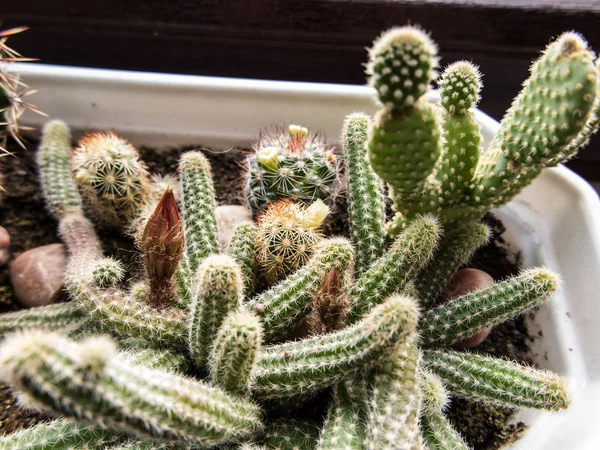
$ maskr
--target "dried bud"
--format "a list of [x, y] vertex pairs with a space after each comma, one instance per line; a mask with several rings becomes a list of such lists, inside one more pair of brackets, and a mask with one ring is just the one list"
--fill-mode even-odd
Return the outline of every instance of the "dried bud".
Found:
[[[150, 284], [150, 300], [159, 291], [157, 295], [161, 296], [164, 289], [171, 286], [171, 279], [177, 268], [180, 259], [183, 253], [184, 245], [183, 229], [175, 198], [171, 189], [167, 188], [145, 226], [139, 244], [145, 264]], [[156, 305], [163, 305], [165, 298], [160, 301], [150, 301]]]

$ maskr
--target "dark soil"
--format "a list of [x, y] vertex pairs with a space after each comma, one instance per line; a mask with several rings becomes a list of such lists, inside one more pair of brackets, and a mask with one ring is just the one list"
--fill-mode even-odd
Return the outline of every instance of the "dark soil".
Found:
[[[0, 224], [10, 232], [13, 258], [25, 250], [60, 241], [56, 232], [56, 222], [45, 210], [35, 166], [35, 145], [28, 151], [22, 151], [18, 147], [10, 148], [17, 156], [0, 158], [0, 167], [6, 192], [0, 206]], [[525, 424], [507, 425], [513, 411], [479, 404], [469, 400], [453, 399], [448, 415], [451, 421], [474, 449], [496, 449], [516, 439], [525, 428]], [[241, 195], [244, 152], [235, 149], [223, 154], [204, 150], [213, 167], [218, 204], [244, 204]], [[523, 316], [494, 328], [489, 337], [473, 351], [482, 352], [530, 363], [527, 330]], [[501, 236], [503, 228], [500, 222], [490, 216], [485, 218], [495, 231], [494, 241], [479, 251], [468, 266], [485, 270], [497, 280], [503, 279], [518, 272], [518, 257], [512, 257], [510, 251], [505, 249]], [[0, 385], [0, 433], [10, 433], [22, 427], [29, 427], [45, 417], [41, 414], [20, 408], [11, 389]], [[135, 273], [135, 248], [131, 239], [111, 230], [99, 232], [107, 254], [112, 254], [123, 261], [130, 270], [131, 275]], [[166, 174], [175, 172], [180, 154], [189, 148], [157, 153], [154, 149], [144, 149], [140, 152], [152, 173]], [[10, 285], [9, 266], [0, 267], [0, 313], [19, 308]], [[325, 234], [348, 235], [345, 200], [341, 198], [335, 208], [336, 215], [325, 224]], [[310, 402], [303, 408], [313, 420], [325, 414], [321, 395], [321, 401]]]

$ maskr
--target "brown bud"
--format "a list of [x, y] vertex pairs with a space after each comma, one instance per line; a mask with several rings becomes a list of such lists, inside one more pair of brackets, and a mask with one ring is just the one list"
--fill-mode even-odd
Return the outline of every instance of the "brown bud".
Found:
[[[443, 301], [449, 301], [464, 295], [481, 290], [486, 289], [494, 285], [494, 280], [490, 275], [483, 271], [478, 269], [468, 268], [456, 272], [450, 280], [442, 296]], [[465, 349], [472, 348], [482, 343], [490, 333], [492, 327], [488, 327], [472, 336], [461, 341], [455, 344], [455, 347]]]
[[[140, 248], [145, 265], [150, 284], [150, 297], [154, 297], [154, 291], [163, 292], [166, 288], [171, 286], [171, 279], [177, 268], [184, 249], [184, 240], [183, 229], [175, 198], [171, 189], [167, 188], [147, 222], [139, 242]], [[150, 303], [161, 304], [166, 299], [159, 301]]]

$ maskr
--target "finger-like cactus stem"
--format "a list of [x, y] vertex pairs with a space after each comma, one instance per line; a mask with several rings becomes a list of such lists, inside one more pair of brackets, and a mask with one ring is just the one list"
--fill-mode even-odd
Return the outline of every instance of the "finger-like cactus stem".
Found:
[[333, 400], [329, 408], [326, 420], [321, 432], [317, 448], [319, 450], [364, 450], [366, 411], [367, 383], [363, 377], [358, 378], [336, 384], [333, 395]]
[[82, 213], [82, 201], [75, 182], [71, 175], [69, 163], [72, 149], [71, 144], [71, 134], [67, 124], [59, 120], [55, 120], [47, 123], [44, 127], [41, 141], [37, 156], [37, 162], [43, 194], [46, 201], [46, 206], [50, 213], [58, 220], [62, 219], [67, 213]]
[[444, 416], [444, 414], [429, 412], [422, 415], [420, 424], [421, 428], [421, 433], [426, 444], [428, 450], [469, 450], [470, 448], [457, 431], [452, 426]]
[[49, 422], [42, 423], [18, 431], [10, 435], [0, 437], [0, 449], [7, 450], [52, 450], [84, 448], [88, 450], [105, 450], [126, 440], [126, 436], [122, 433], [102, 428], [98, 426], [83, 422], [73, 422], [62, 419], [56, 419]]
[[228, 248], [226, 253], [233, 258], [239, 265], [241, 270], [244, 283], [244, 293], [246, 297], [253, 292], [254, 284], [255, 253], [254, 251], [256, 231], [256, 227], [251, 223], [245, 223], [237, 226], [234, 231]]
[[212, 344], [227, 315], [239, 307], [243, 297], [242, 291], [243, 287], [241, 271], [237, 263], [230, 257], [226, 255], [211, 255], [204, 260], [199, 268], [198, 279], [189, 312], [188, 333], [188, 346], [192, 360], [197, 368], [202, 368], [207, 363]]
[[426, 414], [438, 414], [444, 412], [450, 401], [449, 393], [447, 391], [441, 379], [431, 371], [423, 368], [420, 368], [419, 374], [422, 397], [422, 411]]
[[76, 302], [68, 302], [11, 312], [0, 315], [0, 336], [14, 331], [32, 328], [44, 329], [50, 331], [70, 331], [80, 328], [90, 321], [90, 319], [85, 310], [81, 305]]
[[426, 367], [441, 378], [444, 384], [451, 393], [457, 396], [475, 399], [494, 404], [505, 406], [516, 406], [557, 411], [566, 409], [571, 404], [563, 379], [554, 373], [520, 365], [512, 362], [475, 354], [451, 351], [441, 351], [433, 350], [425, 352], [424, 362]]
[[387, 252], [374, 263], [354, 284], [351, 291], [351, 301], [350, 310], [346, 322], [351, 324], [357, 321], [388, 296], [396, 292], [401, 292], [407, 284], [415, 278], [421, 269], [426, 266], [433, 255], [438, 243], [441, 232], [441, 228], [436, 219], [431, 216], [416, 217], [395, 241]]
[[354, 325], [334, 333], [293, 342], [269, 346], [263, 349], [255, 371], [252, 389], [257, 397], [268, 399], [287, 398], [313, 393], [336, 382], [347, 379], [373, 366], [397, 349], [407, 345], [414, 338], [418, 312], [417, 306], [414, 300], [401, 296], [393, 296], [375, 308], [361, 321]]
[[215, 341], [210, 358], [210, 371], [213, 382], [227, 391], [232, 393], [243, 394], [247, 392], [251, 379], [251, 374], [255, 366], [262, 342], [262, 328], [259, 318], [249, 311], [241, 310], [230, 314], [221, 327]]
[[342, 133], [343, 147], [346, 159], [346, 170], [348, 178], [348, 212], [353, 244], [356, 250], [355, 276], [362, 274], [383, 253], [385, 236], [385, 206], [381, 180], [373, 171], [366, 159], [367, 134], [370, 120], [368, 116], [359, 112], [346, 117]]
[[160, 439], [210, 445], [225, 441], [244, 438], [255, 432], [260, 426], [259, 412], [256, 406], [240, 398], [231, 397], [221, 390], [173, 373], [132, 364], [115, 353], [114, 343], [104, 337], [96, 337], [77, 343], [53, 334], [38, 331], [13, 335], [0, 347], [1, 379], [19, 389], [29, 404], [48, 409], [67, 417], [74, 417], [133, 434], [144, 439]]
[[400, 348], [383, 361], [380, 367], [376, 368], [373, 373], [368, 408], [365, 445], [365, 449], [420, 449], [420, 438], [418, 424], [421, 406], [421, 395], [418, 374], [421, 356], [419, 348], [415, 344]]
[[343, 274], [352, 263], [354, 254], [351, 244], [345, 238], [333, 238], [321, 241], [317, 247], [313, 256], [306, 265], [271, 289], [261, 294], [251, 301], [249, 305], [255, 313], [261, 317], [264, 325], [264, 335], [266, 340], [272, 340], [288, 332], [292, 326], [296, 325], [310, 310], [313, 295], [321, 286], [326, 276], [335, 268]]
[[423, 306], [428, 309], [433, 306], [454, 273], [471, 258], [477, 248], [486, 244], [489, 240], [491, 231], [484, 223], [469, 223], [463, 227], [455, 230], [441, 239], [440, 244], [427, 268], [420, 273], [417, 280], [418, 296]]
[[69, 252], [69, 266], [76, 268], [95, 258], [99, 257], [102, 253], [101, 246], [91, 222], [81, 213], [74, 213], [63, 216], [59, 223], [59, 233]]
[[265, 430], [265, 435], [264, 442], [267, 449], [274, 450], [286, 450], [313, 449], [317, 441], [319, 434], [319, 429], [314, 425], [306, 422], [295, 420], [284, 420], [282, 419], [268, 425]]
[[535, 268], [524, 271], [519, 275], [502, 282], [496, 284], [490, 288], [464, 295], [426, 312], [423, 317], [420, 327], [421, 336], [424, 344], [429, 345], [452, 344], [471, 336], [484, 329], [514, 317], [548, 300], [559, 287], [559, 279], [555, 274], [545, 268]]

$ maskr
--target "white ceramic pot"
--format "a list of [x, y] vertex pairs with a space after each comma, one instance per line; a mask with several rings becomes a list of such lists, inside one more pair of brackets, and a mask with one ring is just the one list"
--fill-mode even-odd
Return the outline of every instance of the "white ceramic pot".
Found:
[[[344, 115], [356, 111], [375, 112], [374, 91], [367, 87], [339, 85], [216, 78], [88, 69], [27, 64], [13, 65], [31, 87], [41, 90], [31, 100], [50, 116], [65, 120], [76, 132], [91, 129], [112, 129], [139, 145], [162, 147], [200, 144], [222, 149], [239, 145], [246, 146], [257, 138], [259, 130], [273, 123], [286, 124], [297, 123], [322, 132], [330, 142], [337, 142]], [[524, 266], [544, 265], [559, 273], [563, 281], [562, 289], [549, 304], [541, 308], [530, 325], [531, 334], [543, 333], [533, 344], [537, 364], [565, 376], [574, 404], [562, 414], [522, 410], [517, 417], [528, 425], [524, 437], [508, 448], [528, 450], [597, 450], [600, 446], [600, 276], [600, 203], [597, 195], [585, 181], [564, 167], [547, 170], [508, 205], [495, 212], [508, 229], [504, 236], [511, 249], [522, 251]], [[497, 132], [499, 124], [484, 113], [476, 112], [487, 142]], [[29, 125], [42, 125], [44, 118], [28, 115], [24, 118]]]

